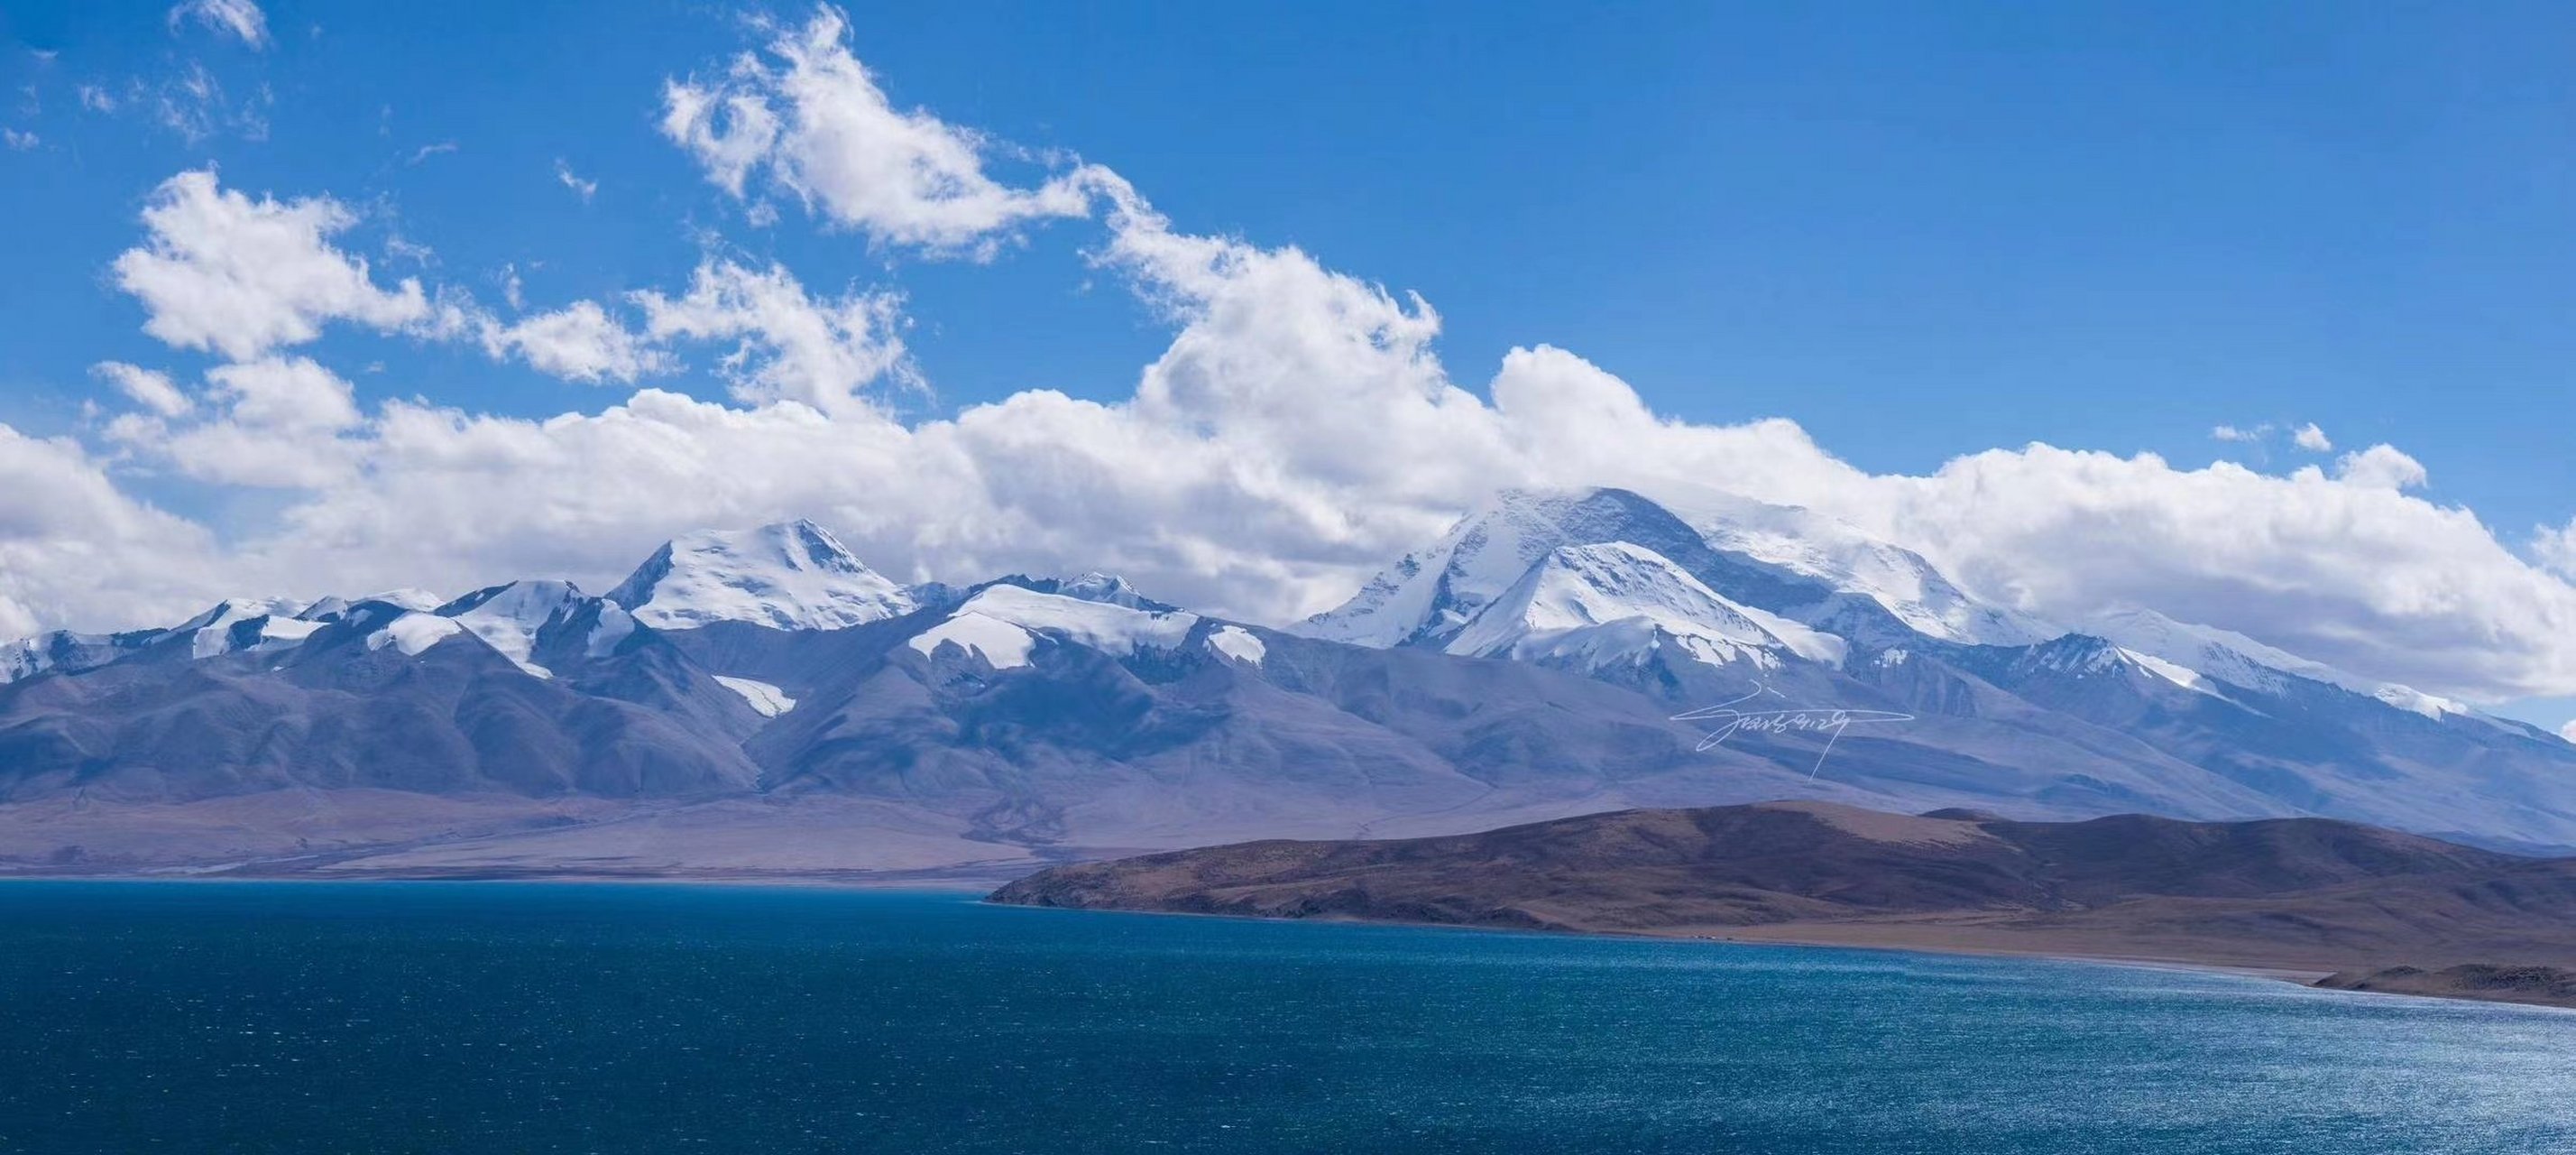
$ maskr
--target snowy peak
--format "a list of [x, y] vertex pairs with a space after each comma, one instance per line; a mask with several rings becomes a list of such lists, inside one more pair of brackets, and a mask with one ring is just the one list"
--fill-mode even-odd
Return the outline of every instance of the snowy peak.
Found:
[[1045, 592], [1017, 584], [997, 583], [980, 590], [944, 620], [910, 639], [909, 648], [932, 657], [948, 644], [977, 655], [997, 670], [1028, 665], [1040, 637], [1075, 643], [1121, 659], [1147, 649], [1171, 650], [1180, 646], [1200, 621], [1196, 615], [1171, 609], [1145, 609]]
[[324, 628], [328, 623], [280, 615], [260, 615], [198, 630], [192, 640], [191, 653], [195, 658], [207, 658], [229, 653], [263, 652], [293, 647]]
[[724, 621], [746, 622], [778, 629], [839, 629], [897, 616], [918, 607], [905, 588], [867, 568], [824, 528], [801, 519], [739, 531], [700, 531], [670, 540], [607, 597], [644, 624], [663, 629], [689, 629]]
[[[587, 596], [569, 582], [533, 579], [479, 590], [437, 609], [436, 616], [450, 619], [536, 678], [552, 677], [552, 670], [540, 663], [539, 654], [577, 645], [578, 656], [595, 657], [607, 654], [634, 629], [635, 619], [615, 603]], [[415, 626], [414, 630], [427, 631], [435, 627]], [[430, 643], [437, 638], [423, 634]]]
[[224, 600], [175, 627], [172, 632], [198, 633], [208, 629], [223, 629], [239, 622], [267, 616], [293, 617], [305, 609], [305, 603], [279, 598], [234, 597]]
[[2369, 679], [2301, 657], [2225, 629], [2181, 622], [2148, 609], [2127, 609], [2100, 614], [2084, 623], [2085, 631], [2107, 639], [2136, 654], [2149, 656], [2226, 684], [2267, 694], [2285, 693], [2293, 678], [2322, 683], [2378, 700], [2387, 705], [2438, 720], [2446, 715], [2475, 713], [2467, 704], [2421, 692], [2401, 685]]
[[[407, 587], [378, 592], [354, 599], [353, 603], [377, 602], [395, 606], [405, 610], [424, 613], [434, 611], [448, 600], [425, 590]], [[312, 610], [307, 610], [307, 616], [313, 616]]]
[[1568, 493], [1507, 491], [1462, 519], [1434, 546], [1409, 556], [1368, 583], [1348, 604], [1304, 622], [1299, 631], [1314, 637], [1380, 647], [1445, 641], [1549, 552], [1562, 546], [1624, 542], [1654, 551], [1740, 606], [1756, 606], [1854, 642], [1876, 647], [1900, 647], [1919, 637], [1964, 644], [2030, 645], [2066, 632], [2013, 610], [1982, 604], [1949, 581], [1922, 557], [1821, 514], [1703, 490], [1670, 507], [1626, 490], [1604, 488]]
[[2064, 634], [2066, 630], [2019, 611], [1982, 603], [1957, 587], [1922, 555], [1876, 538], [1847, 522], [1803, 508], [1774, 505], [1715, 491], [1702, 491], [1674, 501], [1673, 508], [1711, 547], [1741, 555], [1876, 603], [1909, 628], [1932, 639], [1972, 645], [2018, 646], [2035, 644]]
[[1145, 596], [1123, 577], [1092, 570], [1074, 578], [1033, 578], [1022, 575], [1006, 577], [993, 584], [1007, 585], [1042, 594], [1156, 613], [1171, 612], [1178, 607]]
[[0, 644], [0, 686], [52, 670], [79, 671], [112, 662], [165, 636], [164, 630], [122, 635], [81, 634], [68, 631], [55, 631]]
[[226, 599], [174, 626], [110, 634], [87, 634], [60, 630], [0, 643], [0, 686], [48, 672], [79, 672], [173, 645], [184, 649], [190, 659], [209, 659], [237, 653], [263, 653], [297, 647], [331, 625], [344, 620], [354, 607], [400, 595], [412, 610], [435, 608], [437, 600], [414, 590], [356, 600], [329, 596], [309, 604], [291, 599], [240, 597]]
[[1458, 521], [1436, 545], [1398, 561], [1342, 606], [1302, 622], [1297, 632], [1321, 639], [1382, 648], [1444, 639], [1454, 634], [1553, 551], [1563, 546], [1625, 541], [1668, 554], [1676, 544], [1697, 544], [1689, 527], [1652, 502], [1627, 491], [1607, 488], [1572, 492], [1505, 491]]
[[283, 598], [230, 598], [184, 622], [170, 633], [189, 635], [191, 656], [202, 659], [235, 652], [275, 649], [294, 644], [322, 627], [320, 623], [299, 620], [307, 605]]
[[1724, 598], [1664, 555], [1631, 542], [1562, 546], [1550, 552], [1457, 632], [1444, 648], [1452, 654], [1532, 660], [1573, 660], [1592, 670], [1617, 662], [1639, 663], [1668, 648], [1686, 659], [1721, 667], [1746, 661], [1765, 669], [1777, 668], [1792, 655], [1836, 663], [1843, 653], [1838, 641]]
[[1103, 604], [1116, 605], [1132, 609], [1167, 610], [1174, 607], [1144, 597], [1124, 577], [1093, 571], [1059, 584], [1055, 592], [1062, 596]]

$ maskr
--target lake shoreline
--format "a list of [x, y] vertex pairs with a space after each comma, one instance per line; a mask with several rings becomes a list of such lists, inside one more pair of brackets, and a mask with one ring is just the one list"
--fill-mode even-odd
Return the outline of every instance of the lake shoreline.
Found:
[[997, 901], [987, 896], [984, 904], [1003, 908], [1138, 915], [1260, 923], [1293, 923], [1447, 930], [1492, 934], [1701, 943], [1732, 946], [1825, 948], [1945, 957], [2037, 960], [2188, 973], [2218, 974], [2286, 983], [2319, 992], [2505, 1005], [2576, 1013], [2576, 1003], [2536, 1001], [2474, 994], [2389, 990], [2321, 985], [2320, 981], [2351, 972], [2324, 967], [2202, 960], [2182, 957], [2100, 954], [2048, 949], [1985, 948], [1887, 941], [1859, 942], [1826, 934], [1794, 933], [1837, 924], [1815, 924], [1805, 927], [1743, 927], [1739, 931], [1789, 931], [1793, 933], [1718, 934], [1695, 931], [1609, 930], [1551, 927], [1508, 927], [1414, 920], [1350, 917], [1284, 918], [1217, 912], [1119, 908], [1059, 907]]
[[1293, 922], [1755, 946], [1812, 947], [1956, 957], [2013, 958], [2228, 975], [2269, 980], [2338, 993], [2492, 1003], [2576, 1012], [2576, 1003], [2511, 997], [2481, 992], [2373, 989], [2359, 986], [2326, 986], [2324, 980], [2357, 973], [2351, 968], [2318, 963], [2088, 951], [2041, 945], [2021, 946], [1954, 942], [1939, 932], [1959, 929], [1958, 924], [1919, 922], [1905, 928], [1931, 934], [1888, 933], [1897, 923], [1850, 922], [1623, 930], [1558, 927], [1515, 927], [1342, 915], [1294, 919], [1230, 913], [1150, 909], [1053, 907], [995, 900], [993, 887], [1035, 874], [814, 875], [594, 874], [566, 872], [480, 872], [471, 874], [341, 877], [306, 874], [0, 874], [0, 887], [16, 883], [91, 883], [224, 885], [506, 884], [688, 887], [797, 890], [902, 891], [953, 895], [993, 907], [1132, 914], [1254, 922]]

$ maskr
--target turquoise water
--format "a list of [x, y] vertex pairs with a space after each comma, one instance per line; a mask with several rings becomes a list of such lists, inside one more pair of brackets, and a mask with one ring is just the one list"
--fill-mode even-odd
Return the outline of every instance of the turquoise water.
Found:
[[2576, 1013], [2320, 992], [2262, 980], [2063, 963], [988, 908], [960, 896], [716, 887], [388, 884], [12, 883], [0, 886], [0, 1151], [1619, 1151], [1971, 1153], [2576, 1151]]

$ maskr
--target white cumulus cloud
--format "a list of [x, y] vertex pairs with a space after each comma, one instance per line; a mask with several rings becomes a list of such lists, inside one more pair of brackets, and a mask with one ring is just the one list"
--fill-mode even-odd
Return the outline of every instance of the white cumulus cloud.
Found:
[[38, 439], [0, 424], [0, 635], [21, 635], [75, 621], [165, 622], [198, 610], [209, 576], [231, 568], [204, 528], [128, 496], [87, 451], [70, 439]]
[[356, 222], [350, 210], [326, 196], [283, 202], [222, 189], [213, 170], [192, 170], [168, 179], [154, 192], [141, 216], [149, 234], [145, 243], [118, 256], [112, 267], [119, 286], [142, 301], [147, 311], [146, 333], [177, 347], [214, 350], [238, 361], [254, 358], [275, 347], [312, 341], [328, 321], [348, 320], [390, 331], [430, 321], [432, 309], [418, 280], [405, 279], [389, 290], [374, 283], [366, 261], [334, 247], [330, 239]]
[[2332, 442], [2318, 424], [2310, 422], [2300, 426], [2293, 431], [2293, 441], [2298, 448], [2309, 452], [2318, 453], [2330, 452], [2334, 447]]
[[193, 408], [193, 402], [165, 373], [122, 362], [104, 361], [92, 366], [92, 374], [113, 385], [123, 394], [152, 413], [165, 418], [184, 415]]
[[[581, 301], [562, 309], [528, 316], [506, 325], [487, 318], [480, 320], [480, 339], [487, 352], [496, 359], [515, 356], [543, 373], [584, 383], [632, 382], [643, 376], [670, 371], [676, 363], [669, 353], [651, 346], [649, 340], [616, 320], [597, 302]], [[519, 296], [515, 276], [508, 283], [511, 297]]]
[[648, 290], [634, 295], [646, 314], [646, 332], [653, 338], [737, 342], [721, 364], [738, 398], [748, 402], [795, 401], [830, 413], [862, 405], [861, 388], [905, 368], [905, 347], [899, 334], [900, 299], [890, 294], [853, 291], [836, 298], [815, 298], [781, 265], [757, 270], [731, 261], [710, 259], [696, 268], [687, 291], [676, 298]]
[[2576, 518], [2565, 525], [2557, 527], [2542, 526], [2536, 531], [2532, 544], [2533, 556], [2545, 567], [2566, 578], [2576, 579]]
[[1096, 171], [1082, 167], [1055, 175], [1034, 188], [1012, 188], [986, 172], [987, 140], [923, 111], [898, 110], [846, 44], [846, 19], [827, 6], [802, 28], [779, 30], [764, 56], [744, 53], [718, 80], [667, 83], [662, 131], [696, 158], [712, 181], [736, 196], [748, 196], [747, 178], [764, 173], [772, 185], [839, 225], [860, 230], [879, 242], [988, 258], [1013, 228], [1028, 221], [1087, 215]]
[[2387, 444], [2378, 444], [2359, 451], [2344, 454], [2336, 462], [2336, 473], [2342, 480], [2360, 486], [2391, 490], [2423, 487], [2429, 479], [2426, 469], [2415, 459]]
[[343, 435], [365, 421], [348, 382], [309, 358], [270, 358], [216, 367], [207, 373], [209, 412], [194, 421], [152, 419], [112, 423], [108, 434], [131, 450], [169, 462], [184, 476], [219, 484], [294, 490], [312, 489], [343, 483], [363, 452], [362, 444]]

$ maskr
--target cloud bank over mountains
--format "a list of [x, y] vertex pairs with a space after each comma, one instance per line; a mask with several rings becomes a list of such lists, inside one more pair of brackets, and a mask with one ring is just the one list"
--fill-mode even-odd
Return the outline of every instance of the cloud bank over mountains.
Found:
[[[1498, 488], [1612, 485], [1681, 503], [1710, 490], [1807, 507], [1924, 554], [1978, 596], [2060, 621], [2134, 607], [2226, 629], [2360, 673], [2476, 700], [2576, 692], [2576, 526], [2540, 535], [2527, 560], [2471, 511], [2427, 498], [2425, 468], [2391, 445], [2362, 446], [2282, 474], [2038, 445], [1966, 454], [1923, 476], [1871, 474], [1838, 459], [1794, 422], [1795, 396], [1764, 399], [1742, 424], [1702, 426], [1657, 415], [1625, 382], [1574, 352], [1542, 345], [1512, 350], [1492, 372], [1455, 375], [1434, 350], [1442, 322], [1432, 303], [1333, 268], [1300, 249], [1187, 232], [1109, 167], [1068, 156], [1032, 156], [894, 100], [854, 53], [841, 16], [827, 8], [800, 25], [767, 27], [761, 48], [670, 81], [660, 95], [660, 129], [754, 227], [793, 214], [890, 255], [1000, 261], [1041, 233], [1073, 235], [1099, 271], [1124, 281], [1172, 330], [1170, 344], [1113, 403], [1035, 389], [940, 420], [904, 421], [886, 399], [921, 377], [905, 347], [905, 300], [888, 290], [809, 288], [794, 270], [712, 244], [686, 284], [504, 316], [454, 285], [387, 277], [335, 243], [352, 210], [326, 193], [231, 189], [213, 169], [177, 173], [147, 200], [134, 247], [108, 261], [108, 279], [143, 308], [147, 333], [211, 368], [102, 362], [95, 371], [130, 402], [77, 438], [32, 438], [0, 425], [0, 637], [58, 625], [106, 629], [168, 619], [229, 593], [348, 594], [433, 579], [452, 592], [520, 576], [566, 576], [601, 586], [642, 550], [682, 529], [815, 517], [875, 567], [908, 580], [1111, 569], [1165, 599], [1257, 621], [1282, 622], [1337, 603], [1371, 573]], [[598, 408], [534, 420], [465, 411], [424, 397], [360, 406], [344, 373], [295, 351], [335, 325], [452, 344], [567, 379], [633, 391]], [[226, 537], [143, 501], [132, 483], [145, 475], [268, 492], [274, 512]], [[726, 382], [728, 401], [702, 400], [655, 384], [694, 367]], [[2303, 451], [2334, 448], [2312, 424], [2290, 434]]]

